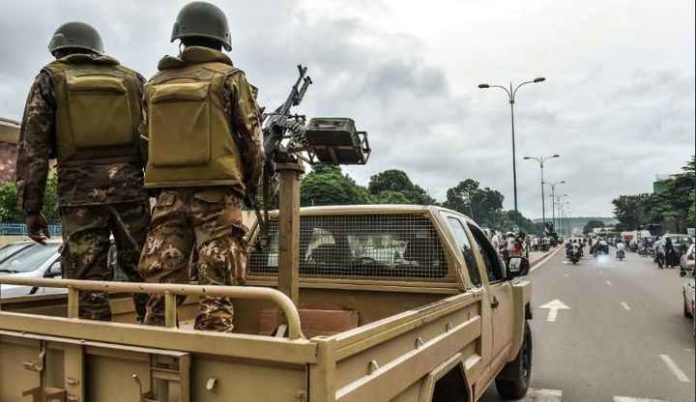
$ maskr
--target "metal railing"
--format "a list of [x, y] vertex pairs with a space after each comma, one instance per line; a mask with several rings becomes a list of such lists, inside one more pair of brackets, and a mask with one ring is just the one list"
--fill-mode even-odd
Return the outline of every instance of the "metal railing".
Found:
[[[222, 297], [253, 300], [264, 300], [274, 303], [282, 310], [287, 322], [288, 330], [288, 337], [293, 340], [302, 338], [299, 313], [291, 299], [278, 290], [263, 287], [241, 286], [204, 286], [181, 284], [162, 284], [119, 282], [112, 282], [40, 278], [20, 278], [9, 276], [0, 276], [0, 284], [6, 284], [36, 287], [63, 288], [68, 289], [67, 318], [79, 319], [79, 291], [99, 291], [109, 293], [135, 293], [164, 294], [165, 302], [165, 326], [171, 328], [177, 326], [177, 296], [195, 296]], [[2, 310], [2, 297], [0, 293], [0, 310]]]
[[[26, 236], [28, 232], [25, 224], [21, 223], [8, 223], [4, 222], [0, 224], [0, 235], [5, 236], [11, 236], [15, 235]], [[60, 236], [62, 232], [62, 228], [61, 225], [48, 225], [48, 229], [50, 237]]]

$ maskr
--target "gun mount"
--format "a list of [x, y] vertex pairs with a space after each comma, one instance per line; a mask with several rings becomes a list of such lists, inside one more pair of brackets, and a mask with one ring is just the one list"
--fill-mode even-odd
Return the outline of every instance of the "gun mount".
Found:
[[291, 113], [291, 108], [301, 103], [308, 88], [313, 82], [307, 74], [307, 67], [298, 64], [299, 76], [285, 101], [271, 113], [262, 115], [264, 143], [266, 158], [263, 177], [263, 217], [255, 205], [258, 223], [260, 229], [258, 245], [268, 246], [268, 210], [275, 193], [271, 188], [278, 188], [278, 219], [279, 251], [278, 288], [288, 296], [295, 304], [299, 306], [299, 230], [300, 188], [301, 176], [304, 171], [304, 163], [312, 165], [318, 162], [332, 164], [365, 164], [371, 152], [366, 132], [356, 130], [354, 120], [347, 118], [313, 118], [307, 123], [306, 116]]

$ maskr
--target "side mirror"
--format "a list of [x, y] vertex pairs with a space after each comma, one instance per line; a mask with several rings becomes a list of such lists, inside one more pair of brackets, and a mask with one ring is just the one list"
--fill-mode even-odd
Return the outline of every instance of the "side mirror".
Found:
[[512, 278], [522, 276], [526, 276], [529, 272], [530, 266], [529, 262], [527, 258], [522, 256], [512, 256], [508, 258], [507, 265], [507, 277], [511, 279]]
[[682, 271], [684, 270], [680, 271], [680, 277], [685, 277], [687, 275], [686, 271]]
[[55, 261], [49, 268], [45, 275], [46, 277], [51, 278], [61, 278], [62, 276], [62, 270], [60, 261]]

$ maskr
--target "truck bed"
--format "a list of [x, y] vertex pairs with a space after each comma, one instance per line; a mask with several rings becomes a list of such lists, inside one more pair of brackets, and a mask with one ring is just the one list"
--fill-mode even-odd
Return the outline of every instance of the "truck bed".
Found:
[[[114, 322], [107, 323], [67, 318], [70, 304], [66, 295], [44, 296], [3, 300], [0, 316], [0, 401], [24, 400], [21, 395], [33, 392], [63, 393], [74, 401], [133, 401], [155, 389], [159, 401], [221, 401], [225, 400], [302, 401], [365, 401], [365, 393], [381, 395], [378, 400], [390, 400], [402, 393], [415, 393], [403, 384], [414, 384], [437, 364], [456, 354], [462, 346], [475, 352], [477, 339], [480, 335], [480, 298], [474, 293], [458, 294], [456, 289], [443, 288], [381, 291], [352, 289], [302, 288], [300, 310], [353, 311], [359, 316], [358, 325], [346, 331], [307, 338], [290, 339], [260, 334], [264, 312], [279, 310], [271, 301], [235, 299], [235, 332], [230, 334], [196, 331], [184, 328], [147, 327], [135, 324], [130, 298], [123, 294], [112, 297]], [[194, 317], [197, 297], [191, 295], [178, 310], [182, 324]], [[475, 370], [477, 361], [469, 359], [469, 365]], [[395, 382], [384, 388], [384, 382]], [[403, 380], [412, 377], [413, 382]]]

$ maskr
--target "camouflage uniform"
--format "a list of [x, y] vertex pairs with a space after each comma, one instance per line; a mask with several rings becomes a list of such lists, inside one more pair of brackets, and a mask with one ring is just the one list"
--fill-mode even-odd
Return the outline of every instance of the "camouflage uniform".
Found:
[[[146, 205], [147, 195], [143, 188], [143, 161], [108, 163], [91, 162], [62, 164], [59, 157], [57, 163], [58, 185], [58, 202], [63, 231], [62, 265], [65, 276], [71, 279], [89, 279], [108, 280], [113, 276], [106, 264], [111, 233], [118, 249], [120, 269], [133, 281], [141, 281], [136, 271], [137, 259], [144, 240], [146, 227], [149, 220], [149, 210]], [[57, 157], [56, 114], [57, 103], [51, 76], [46, 70], [42, 70], [35, 79], [27, 99], [21, 128], [17, 154], [17, 203], [20, 210], [28, 212], [41, 212], [49, 165], [49, 160]], [[110, 319], [110, 311], [107, 298], [103, 295], [81, 292], [80, 305], [80, 317], [104, 320]], [[141, 314], [144, 310], [144, 300], [141, 296], [135, 298], [136, 305]], [[79, 55], [80, 57], [116, 61], [106, 56]]]
[[[259, 110], [254, 97], [254, 89], [246, 80], [242, 72], [227, 76], [223, 84], [224, 114], [233, 135], [240, 145], [241, 159], [244, 166], [244, 181], [236, 185], [180, 186], [174, 185], [158, 186], [161, 190], [153, 211], [153, 216], [139, 265], [139, 272], [147, 282], [164, 283], [188, 283], [194, 275], [202, 285], [222, 285], [243, 284], [246, 261], [246, 246], [242, 238], [246, 231], [241, 220], [242, 203], [240, 195], [256, 191], [262, 172], [264, 157], [259, 118]], [[232, 332], [233, 306], [230, 299], [207, 297], [200, 302], [194, 328], [224, 332]], [[164, 301], [161, 295], [151, 295], [147, 305], [146, 325], [162, 325], [164, 318]], [[182, 59], [195, 52], [211, 55], [231, 66], [231, 62], [223, 53], [190, 46], [182, 52]], [[193, 255], [198, 255], [198, 260], [194, 261]]]

